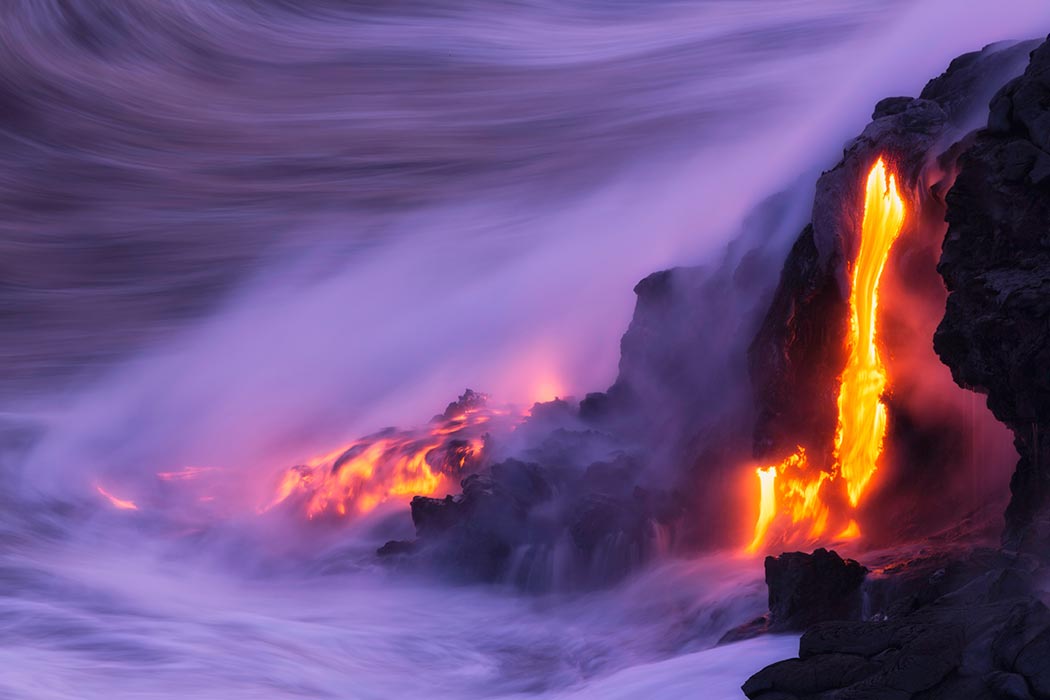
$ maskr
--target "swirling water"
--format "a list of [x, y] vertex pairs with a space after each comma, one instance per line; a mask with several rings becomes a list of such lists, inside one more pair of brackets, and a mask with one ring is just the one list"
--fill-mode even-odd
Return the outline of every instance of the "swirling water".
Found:
[[[721, 633], [763, 610], [757, 563], [727, 555], [661, 563], [611, 591], [534, 598], [495, 588], [456, 587], [376, 568], [366, 554], [374, 544], [361, 528], [318, 536], [309, 528], [258, 526], [251, 513], [277, 467], [367, 429], [426, 418], [469, 383], [513, 402], [600, 389], [614, 378], [618, 337], [630, 316], [632, 283], [655, 268], [699, 260], [725, 241], [749, 206], [800, 174], [831, 165], [842, 142], [862, 127], [876, 98], [915, 91], [957, 54], [996, 40], [1041, 35], [1050, 28], [1050, 12], [1042, 2], [977, 2], [854, 0], [454, 1], [218, 0], [12, 0], [0, 3], [0, 399], [4, 492], [0, 562], [0, 698], [185, 697], [683, 697], [702, 687], [706, 697], [739, 697], [738, 684], [765, 662], [791, 653], [794, 639], [770, 638], [710, 649]], [[112, 512], [93, 489], [98, 480], [133, 490], [157, 471], [190, 464], [222, 465], [231, 507], [207, 515]], [[349, 542], [353, 553], [333, 555], [332, 541]]]

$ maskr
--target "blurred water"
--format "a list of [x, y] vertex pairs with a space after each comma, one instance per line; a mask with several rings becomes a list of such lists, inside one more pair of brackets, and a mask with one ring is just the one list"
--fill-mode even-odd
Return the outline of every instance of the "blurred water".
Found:
[[0, 698], [167, 697], [682, 697], [702, 684], [708, 698], [731, 697], [750, 672], [793, 651], [793, 639], [762, 639], [729, 648], [708, 649], [721, 633], [763, 610], [758, 563], [721, 556], [695, 562], [669, 562], [616, 590], [575, 597], [523, 598], [495, 589], [450, 588], [373, 569], [366, 555], [373, 543], [355, 530], [325, 536], [350, 543], [349, 561], [332, 567], [330, 542], [315, 547], [302, 531], [269, 532], [242, 506], [234, 521], [175, 523], [149, 513], [109, 513], [93, 489], [100, 475], [131, 480], [191, 464], [223, 466], [227, 490], [248, 494], [267, 487], [276, 467], [389, 423], [426, 419], [468, 385], [517, 403], [600, 389], [612, 381], [635, 281], [656, 268], [704, 260], [756, 201], [803, 173], [833, 164], [845, 139], [860, 131], [878, 97], [916, 92], [954, 56], [992, 41], [1047, 33], [1050, 11], [1044, 2], [1013, 0], [959, 4], [938, 0], [650, 0], [338, 2], [334, 0], [38, 0], [0, 3], [0, 462], [6, 479], [0, 570]]
[[[202, 698], [312, 698], [613, 697], [602, 687], [618, 688], [619, 697], [649, 696], [671, 698], [684, 687], [735, 688], [757, 666], [794, 651], [796, 638], [771, 638], [704, 652], [729, 624], [761, 613], [765, 592], [752, 561], [721, 557], [691, 562], [669, 563], [617, 590], [581, 596], [524, 597], [500, 589], [445, 586], [365, 568], [322, 575], [288, 569], [230, 575], [202, 565], [198, 557], [184, 552], [177, 556], [146, 543], [112, 542], [104, 519], [80, 524], [88, 531], [73, 542], [36, 543], [25, 551], [14, 542], [0, 558], [0, 697], [25, 698], [197, 697]], [[629, 674], [629, 686], [617, 679], [616, 673]]]

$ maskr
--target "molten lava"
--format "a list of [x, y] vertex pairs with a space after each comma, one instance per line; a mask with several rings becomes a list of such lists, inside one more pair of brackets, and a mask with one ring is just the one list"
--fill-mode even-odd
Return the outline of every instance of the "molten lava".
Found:
[[888, 173], [881, 157], [869, 173], [866, 186], [865, 206], [859, 252], [854, 265], [849, 303], [850, 311], [849, 357], [842, 375], [838, 400], [838, 427], [835, 440], [835, 454], [841, 476], [846, 482], [850, 504], [855, 507], [874, 473], [881, 453], [887, 422], [886, 407], [881, 398], [887, 382], [886, 371], [876, 347], [876, 318], [879, 284], [890, 249], [900, 233], [904, 218], [904, 203], [897, 189], [894, 176]]
[[330, 453], [289, 469], [279, 483], [275, 497], [266, 510], [286, 502], [302, 507], [309, 519], [324, 514], [339, 516], [367, 513], [389, 499], [433, 494], [440, 489], [453, 487], [461, 477], [479, 467], [485, 451], [484, 433], [493, 419], [509, 415], [509, 411], [488, 408], [485, 396], [469, 390], [423, 430], [411, 431], [387, 430], [353, 442]]
[[[842, 526], [838, 540], [859, 537], [860, 530], [850, 511], [857, 507], [878, 465], [887, 426], [887, 409], [881, 398], [887, 385], [887, 373], [879, 354], [876, 341], [879, 284], [891, 247], [901, 232], [905, 215], [905, 207], [893, 174], [889, 173], [883, 159], [879, 158], [867, 176], [859, 250], [851, 269], [850, 312], [846, 366], [840, 376], [837, 429], [834, 440], [834, 464], [827, 468], [810, 463], [802, 446], [779, 464], [756, 469], [760, 484], [759, 512], [748, 551], [754, 553], [770, 542], [770, 531], [777, 525], [777, 542], [814, 542], [826, 534], [829, 525]], [[844, 489], [846, 498], [834, 498]]]

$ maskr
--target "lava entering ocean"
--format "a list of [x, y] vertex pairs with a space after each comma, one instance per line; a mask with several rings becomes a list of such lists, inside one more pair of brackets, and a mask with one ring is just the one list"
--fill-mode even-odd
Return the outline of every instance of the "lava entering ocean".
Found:
[[288, 469], [280, 481], [275, 498], [264, 510], [268, 510], [283, 503], [292, 503], [303, 508], [310, 519], [323, 515], [343, 516], [368, 513], [390, 499], [406, 499], [416, 495], [431, 495], [442, 488], [455, 485], [460, 477], [475, 470], [481, 465], [486, 449], [487, 433], [494, 420], [511, 416], [511, 411], [489, 407], [486, 395], [467, 390], [457, 401], [449, 405], [443, 414], [435, 416], [426, 428], [418, 430], [386, 430], [355, 441], [336, 450]]
[[859, 526], [851, 517], [878, 466], [887, 425], [887, 409], [881, 397], [887, 385], [887, 373], [876, 344], [878, 295], [879, 284], [891, 247], [901, 232], [905, 215], [905, 206], [894, 177], [880, 156], [867, 176], [859, 251], [852, 267], [849, 305], [848, 359], [839, 379], [838, 420], [834, 443], [834, 463], [828, 468], [812, 464], [801, 446], [779, 464], [756, 469], [760, 484], [759, 513], [747, 552], [755, 553], [774, 540], [780, 543], [796, 541], [813, 542], [826, 535], [829, 527], [842, 527], [834, 536], [842, 540], [859, 536]]

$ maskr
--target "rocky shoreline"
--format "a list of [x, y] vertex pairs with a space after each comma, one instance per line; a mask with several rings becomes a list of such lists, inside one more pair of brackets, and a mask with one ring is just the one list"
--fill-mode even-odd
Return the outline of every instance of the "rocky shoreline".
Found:
[[[825, 549], [766, 558], [770, 614], [727, 633], [724, 643], [768, 632], [802, 631], [799, 656], [761, 669], [742, 686], [750, 700], [1050, 699], [1050, 612], [1038, 597], [1050, 540], [1050, 224], [1050, 42], [995, 44], [957, 59], [916, 97], [890, 97], [877, 103], [869, 126], [844, 148], [843, 159], [817, 181], [812, 217], [788, 252], [778, 283], [747, 297], [762, 299], [761, 309], [711, 303], [729, 289], [759, 285], [782, 250], [765, 242], [769, 228], [788, 214], [783, 201], [768, 201], [741, 241], [713, 269], [683, 268], [655, 273], [638, 284], [635, 315], [623, 339], [619, 378], [607, 392], [589, 395], [577, 404], [560, 400], [537, 406], [522, 430], [531, 446], [524, 459], [505, 459], [462, 480], [462, 493], [441, 498], [416, 497], [411, 504], [416, 540], [388, 542], [378, 553], [391, 566], [434, 566], [462, 580], [509, 583], [531, 592], [598, 587], [620, 580], [662, 550], [711, 547], [710, 535], [692, 514], [719, 514], [728, 507], [722, 489], [704, 488], [733, 465], [770, 458], [800, 445], [819, 460], [834, 442], [836, 388], [848, 311], [847, 261], [854, 258], [863, 200], [862, 176], [880, 154], [891, 158], [915, 227], [945, 238], [938, 268], [950, 295], [933, 344], [959, 386], [985, 394], [994, 416], [1013, 432], [1019, 457], [1001, 545], [940, 546], [889, 565], [851, 561]], [[931, 461], [909, 463], [927, 479], [898, 478], [892, 487], [898, 508], [867, 513], [861, 527], [875, 537], [901, 538], [912, 504], [928, 498], [929, 483], [959, 468], [947, 451]], [[898, 436], [945, 430], [943, 424], [925, 428], [913, 408], [894, 404]], [[738, 385], [751, 379], [752, 401], [703, 402], [712, 387]], [[935, 515], [947, 526], [963, 517], [947, 492]], [[961, 438], [949, 428], [925, 447], [928, 455]], [[688, 453], [695, 467], [669, 471]], [[804, 411], [796, 403], [800, 394], [809, 398]]]

